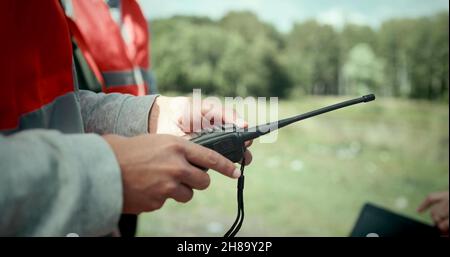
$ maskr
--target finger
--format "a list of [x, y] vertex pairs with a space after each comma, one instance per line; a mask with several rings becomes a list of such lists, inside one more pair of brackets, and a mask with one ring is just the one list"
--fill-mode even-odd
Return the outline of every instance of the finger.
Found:
[[432, 218], [435, 223], [439, 223], [443, 218], [440, 214], [440, 213], [436, 208], [432, 208], [432, 209], [430, 214]]
[[248, 122], [241, 117], [234, 109], [227, 108], [223, 108], [222, 112], [224, 113], [222, 120], [223, 120], [223, 123], [232, 123], [241, 128], [247, 128], [248, 126]]
[[201, 108], [202, 122], [202, 127], [205, 128], [216, 126], [219, 126], [223, 124], [222, 118], [223, 114], [221, 110], [221, 102], [219, 101], [208, 100], [204, 100], [203, 99]]
[[[222, 108], [220, 103], [210, 102], [204, 105], [208, 107], [203, 108], [203, 115], [209, 116], [210, 118], [209, 119], [214, 116], [214, 121], [215, 123], [219, 122], [225, 124], [234, 124], [238, 126], [238, 127], [242, 127], [244, 128], [248, 127], [248, 124], [234, 109], [230, 108]], [[217, 125], [219, 124], [214, 124]]]
[[246, 150], [244, 153], [245, 163], [245, 165], [249, 165], [251, 163], [252, 159], [252, 155], [250, 151]]
[[206, 115], [208, 113], [212, 110], [216, 108], [221, 105], [220, 101], [214, 101], [211, 99], [204, 99], [206, 100], [202, 100], [201, 105], [201, 113], [202, 115]]
[[178, 185], [172, 192], [169, 197], [172, 198], [178, 202], [182, 202], [183, 203], [187, 202], [192, 199], [193, 195], [193, 190], [187, 186], [183, 184], [178, 184]]
[[[203, 113], [204, 120], [203, 122], [203, 126], [206, 127], [211, 126], [209, 127], [216, 126], [220, 126], [223, 124], [229, 124], [236, 123], [234, 118], [234, 114], [229, 114], [225, 113], [224, 109], [215, 107], [210, 109], [207, 112]], [[227, 117], [229, 118], [224, 118]]]
[[193, 128], [193, 124], [192, 117], [191, 119], [189, 112], [187, 115], [186, 113], [179, 117], [178, 122], [178, 126], [182, 132], [188, 133], [192, 132]]
[[186, 165], [190, 166], [189, 167], [181, 179], [181, 182], [194, 189], [203, 190], [207, 188], [209, 186], [210, 182], [210, 178], [208, 174], [204, 171], [187, 163]]
[[449, 217], [449, 207], [448, 202], [446, 203], [441, 201], [439, 205], [437, 206], [438, 212], [439, 212], [441, 217], [444, 219], [448, 219]]
[[418, 212], [422, 212], [429, 208], [430, 206], [439, 201], [441, 195], [438, 193], [430, 193], [426, 198], [420, 205], [417, 210]]
[[160, 198], [162, 199], [158, 199], [151, 201], [148, 202], [146, 208], [143, 210], [148, 211], [152, 211], [160, 209], [164, 204], [166, 200], [165, 198]]
[[185, 134], [180, 137], [187, 140], [188, 140], [192, 139], [194, 135], [195, 134], [189, 133], [191, 134]]
[[439, 228], [441, 232], [448, 234], [449, 230], [449, 219], [446, 219], [442, 221], [438, 224], [438, 228]]
[[178, 111], [182, 114], [178, 118], [179, 127], [182, 131], [187, 133], [200, 131], [204, 122], [202, 112], [202, 106], [194, 106], [194, 102], [193, 102], [192, 98], [186, 97], [180, 97], [182, 98], [175, 102], [178, 103], [173, 107], [176, 109], [183, 109]]
[[247, 148], [251, 146], [253, 144], [253, 140], [250, 140], [245, 142], [245, 147], [247, 147]]
[[182, 131], [186, 133], [199, 132], [203, 129], [206, 128], [210, 128], [214, 126], [208, 118], [203, 116], [201, 117], [192, 117], [189, 122], [189, 123], [183, 121], [179, 121], [180, 124], [179, 127]]
[[189, 162], [195, 165], [200, 167], [209, 168], [217, 171], [222, 174], [232, 178], [238, 178], [241, 174], [240, 170], [236, 168], [232, 162], [224, 157], [218, 153], [212, 150], [196, 144], [186, 140], [186, 157]]

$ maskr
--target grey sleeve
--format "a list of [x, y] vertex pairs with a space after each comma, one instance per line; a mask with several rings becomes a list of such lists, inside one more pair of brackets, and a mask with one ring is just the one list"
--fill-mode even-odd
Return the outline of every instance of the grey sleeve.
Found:
[[140, 96], [138, 97], [126, 94], [110, 93], [112, 94], [96, 93], [90, 91], [80, 90], [79, 92], [81, 109], [84, 123], [85, 131], [89, 133], [107, 134], [110, 133], [126, 136], [133, 136], [148, 133], [148, 118], [150, 110], [157, 95]]
[[29, 130], [8, 136], [0, 136], [0, 236], [64, 236], [70, 233], [76, 233], [81, 236], [94, 236], [108, 234], [115, 230], [122, 210], [122, 186], [120, 169], [113, 153], [109, 146], [100, 136], [92, 134], [86, 134], [64, 135], [56, 131], [44, 130]]

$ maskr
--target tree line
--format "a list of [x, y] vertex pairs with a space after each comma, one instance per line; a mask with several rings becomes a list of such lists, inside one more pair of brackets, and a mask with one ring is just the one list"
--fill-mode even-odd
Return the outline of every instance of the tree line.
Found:
[[152, 36], [152, 61], [160, 91], [192, 92], [192, 88], [201, 88], [205, 93], [231, 96], [240, 95], [292, 97], [307, 94], [329, 95], [360, 94], [371, 92], [384, 96], [448, 101], [449, 78], [448, 59], [449, 18], [447, 11], [429, 17], [393, 19], [384, 22], [377, 30], [368, 26], [349, 24], [340, 29], [311, 20], [295, 24], [289, 33], [280, 33], [271, 25], [261, 21], [252, 12], [231, 12], [218, 21], [203, 17], [177, 16], [170, 18], [153, 20], [150, 24]]

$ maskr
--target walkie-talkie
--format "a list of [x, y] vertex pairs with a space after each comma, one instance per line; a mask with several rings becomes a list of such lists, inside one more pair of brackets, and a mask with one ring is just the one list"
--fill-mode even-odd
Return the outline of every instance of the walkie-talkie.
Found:
[[193, 142], [211, 149], [221, 154], [233, 162], [238, 162], [242, 160], [244, 149], [244, 143], [249, 140], [255, 139], [270, 132], [299, 121], [345, 107], [361, 103], [369, 102], [375, 100], [375, 97], [372, 93], [358, 98], [346, 101], [322, 108], [296, 116], [265, 124], [250, 128], [243, 129], [232, 125], [227, 125], [203, 130], [191, 140]]
[[238, 191], [237, 195], [238, 203], [238, 214], [234, 223], [227, 233], [226, 232], [225, 237], [232, 237], [236, 235], [242, 225], [244, 216], [243, 190], [244, 186], [244, 177], [243, 173], [244, 169], [244, 161], [245, 142], [254, 139], [278, 129], [299, 121], [329, 112], [356, 104], [369, 102], [375, 100], [375, 94], [370, 94], [361, 97], [335, 104], [302, 114], [281, 120], [260, 125], [250, 128], [238, 128], [233, 125], [226, 125], [218, 127], [210, 128], [203, 130], [192, 138], [191, 141], [213, 150], [221, 154], [233, 162], [242, 162], [241, 167], [241, 176], [238, 181]]

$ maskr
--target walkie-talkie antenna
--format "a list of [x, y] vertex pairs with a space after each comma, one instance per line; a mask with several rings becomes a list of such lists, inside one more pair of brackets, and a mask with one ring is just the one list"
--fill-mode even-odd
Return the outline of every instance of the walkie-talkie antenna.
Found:
[[250, 128], [246, 129], [241, 132], [241, 138], [245, 141], [254, 139], [278, 129], [286, 126], [298, 121], [302, 120], [332, 111], [353, 105], [361, 103], [369, 102], [375, 100], [375, 94], [370, 94], [364, 96], [346, 101], [325, 107], [309, 112], [299, 115], [281, 120]]

